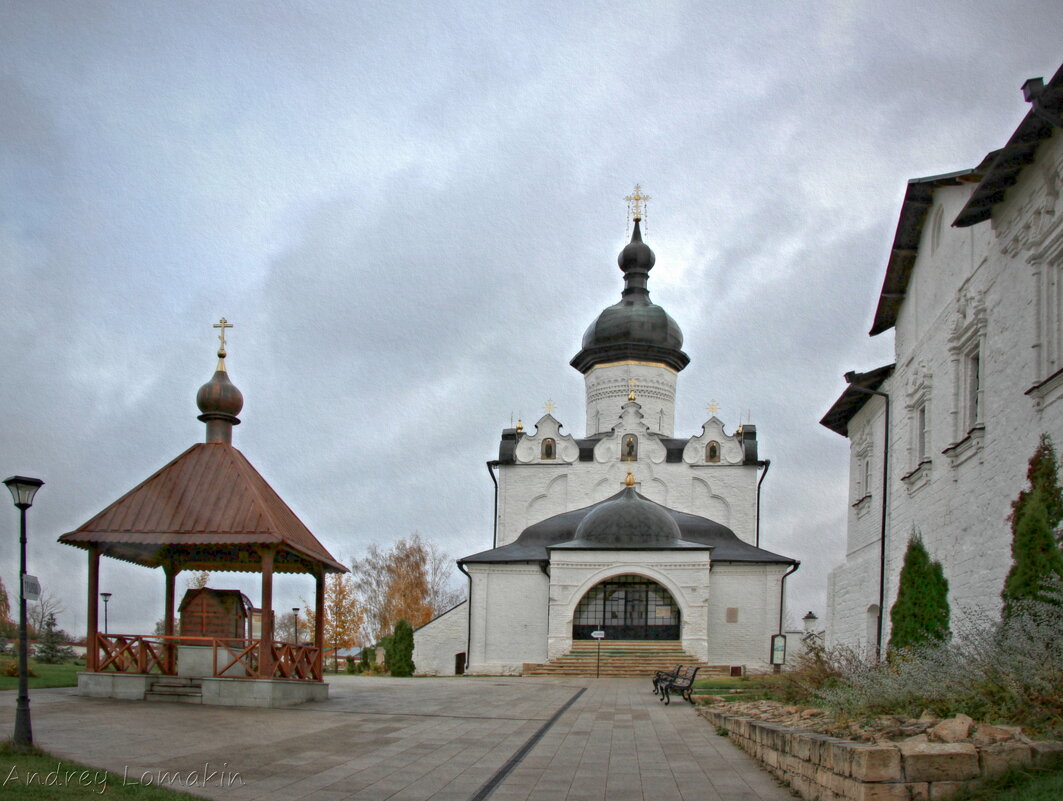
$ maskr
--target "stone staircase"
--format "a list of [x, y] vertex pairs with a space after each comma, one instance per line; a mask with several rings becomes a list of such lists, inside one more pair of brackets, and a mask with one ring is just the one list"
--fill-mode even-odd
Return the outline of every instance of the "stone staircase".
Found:
[[202, 704], [202, 683], [201, 679], [172, 676], [167, 676], [152, 682], [149, 689], [145, 694], [145, 700], [178, 703]]
[[708, 665], [697, 660], [682, 650], [682, 644], [677, 641], [622, 640], [602, 641], [600, 657], [600, 673], [596, 673], [598, 662], [598, 643], [592, 640], [575, 640], [569, 653], [543, 664], [524, 663], [523, 676], [626, 677], [650, 678], [656, 670], [671, 671], [676, 664], [700, 666], [699, 677], [730, 675], [731, 667], [726, 665]]

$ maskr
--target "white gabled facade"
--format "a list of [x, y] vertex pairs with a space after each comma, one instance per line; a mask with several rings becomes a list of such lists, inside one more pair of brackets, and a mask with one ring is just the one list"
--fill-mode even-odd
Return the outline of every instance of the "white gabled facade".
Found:
[[[1043, 433], [1063, 446], [1063, 204], [1059, 199], [1063, 167], [1063, 133], [1032, 111], [1006, 146], [972, 171], [910, 182], [872, 333], [895, 328], [896, 367], [878, 388], [890, 394], [890, 459], [886, 529], [883, 645], [888, 641], [889, 614], [910, 532], [919, 531], [933, 559], [941, 561], [949, 584], [951, 609], [971, 608], [994, 616], [999, 611], [1001, 587], [1011, 563], [1009, 516], [1012, 502], [1025, 485], [1027, 464]], [[878, 603], [884, 400], [852, 389], [870, 379], [858, 375], [822, 422], [851, 439], [850, 504], [845, 561], [830, 574], [828, 644], [875, 644], [868, 608]], [[1047, 89], [1058, 112], [1063, 83], [1060, 70]], [[871, 474], [871, 490], [864, 487], [867, 464]]]

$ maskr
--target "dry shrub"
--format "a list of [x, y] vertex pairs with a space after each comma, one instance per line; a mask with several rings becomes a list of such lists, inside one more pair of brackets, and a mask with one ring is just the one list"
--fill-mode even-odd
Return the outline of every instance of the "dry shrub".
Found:
[[1046, 585], [1044, 596], [1015, 603], [1007, 620], [1003, 622], [966, 609], [958, 617], [953, 638], [946, 643], [926, 644], [893, 653], [887, 663], [877, 664], [872, 659], [852, 664], [831, 681], [824, 681], [814, 694], [823, 703], [837, 712], [853, 716], [887, 714], [920, 715], [925, 709], [942, 718], [962, 712], [980, 720], [1021, 725], [1035, 733], [1047, 736], [1063, 736], [1063, 651], [1058, 642], [1063, 629], [1063, 581]]

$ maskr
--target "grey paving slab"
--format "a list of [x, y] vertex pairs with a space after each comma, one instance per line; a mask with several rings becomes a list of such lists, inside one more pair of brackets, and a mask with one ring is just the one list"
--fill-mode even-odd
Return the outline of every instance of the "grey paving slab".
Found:
[[[793, 797], [682, 702], [664, 707], [641, 680], [520, 678], [398, 679], [341, 676], [330, 681], [330, 700], [288, 709], [247, 709], [81, 698], [71, 688], [31, 692], [34, 734], [37, 743], [58, 757], [112, 770], [121, 776], [186, 785], [193, 774], [205, 778], [181, 789], [203, 797], [228, 801], [319, 799], [323, 801], [469, 801], [489, 780], [497, 782], [487, 801], [785, 801]], [[580, 689], [584, 691], [515, 766], [508, 763]], [[0, 733], [13, 727], [15, 692], [0, 692]], [[510, 769], [501, 782], [495, 780], [504, 765]]]

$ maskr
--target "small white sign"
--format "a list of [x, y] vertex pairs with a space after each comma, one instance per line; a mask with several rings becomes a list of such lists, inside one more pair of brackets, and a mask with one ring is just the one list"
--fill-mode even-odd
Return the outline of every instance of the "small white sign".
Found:
[[605, 631], [601, 630], [596, 630], [591, 632], [591, 637], [595, 639], [601, 639], [605, 638]]
[[41, 591], [40, 583], [37, 577], [27, 574], [23, 575], [22, 596], [26, 601], [37, 601], [40, 599]]

